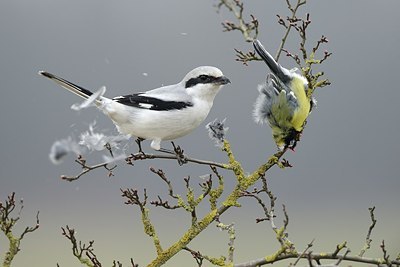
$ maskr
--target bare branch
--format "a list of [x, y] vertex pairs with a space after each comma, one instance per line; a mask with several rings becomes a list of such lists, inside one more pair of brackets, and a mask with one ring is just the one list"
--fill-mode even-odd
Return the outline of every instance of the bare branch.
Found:
[[335, 250], [332, 254], [335, 258], [341, 250], [345, 248], [346, 248], [347, 244], [347, 242], [345, 241], [342, 243], [337, 245]]
[[158, 196], [158, 200], [151, 201], [150, 204], [151, 204], [157, 207], [165, 207], [163, 208], [171, 210], [181, 208], [181, 206], [177, 205], [175, 205], [171, 206], [168, 201], [163, 201], [160, 196]]
[[339, 266], [339, 265], [346, 256], [351, 252], [350, 249], [347, 249], [343, 256], [340, 258], [338, 260], [335, 264], [335, 266]]
[[114, 176], [113, 175], [113, 170], [117, 167], [116, 165], [112, 167], [108, 167], [109, 163], [107, 162], [102, 163], [91, 166], [87, 165], [85, 160], [82, 155], [79, 155], [75, 162], [82, 166], [82, 170], [83, 168], [82, 172], [75, 176], [70, 176], [62, 175], [60, 179], [65, 180], [70, 182], [74, 181], [78, 179], [85, 174], [93, 170], [104, 167], [108, 172], [108, 177]]
[[[138, 160], [157, 159], [168, 159], [177, 160], [177, 156], [175, 155], [159, 154], [149, 154], [138, 153], [134, 154], [131, 154], [126, 160], [128, 164], [133, 165], [133, 162]], [[209, 161], [191, 158], [186, 156], [185, 159], [186, 161], [202, 165], [206, 165], [213, 166], [225, 169], [231, 169], [231, 167], [227, 164], [220, 163]]]
[[94, 249], [93, 247], [94, 241], [89, 241], [89, 244], [82, 243], [81, 241], [77, 241], [75, 234], [75, 230], [67, 225], [64, 229], [62, 226], [62, 235], [67, 238], [71, 242], [72, 246], [73, 255], [83, 264], [89, 267], [101, 267], [101, 265], [96, 256], [94, 253]]
[[291, 17], [286, 20], [290, 23], [286, 24], [283, 19], [280, 15], [276, 15], [278, 16], [278, 23], [286, 28], [286, 30], [283, 37], [282, 38], [280, 45], [277, 51], [275, 58], [278, 63], [281, 53], [282, 52], [288, 36], [290, 32], [292, 27], [294, 26], [291, 22], [295, 21], [296, 19], [296, 14], [299, 7], [305, 4], [306, 4], [306, 0], [297, 0], [296, 6], [294, 7], [291, 5], [290, 0], [286, 0], [287, 5], [289, 10], [292, 12]]
[[372, 230], [373, 230], [375, 226], [377, 221], [375, 218], [374, 213], [375, 207], [371, 207], [373, 208], [369, 208], [370, 216], [372, 222], [370, 226], [369, 227], [367, 234], [366, 239], [364, 246], [359, 254], [360, 257], [362, 257], [367, 250], [370, 249], [370, 245], [372, 241], [371, 236]]
[[206, 260], [210, 262], [212, 264], [216, 266], [226, 266], [225, 262], [225, 258], [223, 257], [218, 258], [214, 258], [204, 255], [198, 251], [195, 251], [191, 249], [188, 247], [184, 247], [183, 250], [185, 250], [191, 253], [191, 254], [196, 261], [196, 262], [199, 267], [204, 265], [203, 264], [204, 260]]
[[299, 256], [293, 264], [293, 266], [297, 266], [296, 265], [300, 260], [313, 245], [313, 243], [315, 239], [313, 239], [308, 245], [307, 243], [307, 247], [304, 250]]
[[204, 257], [199, 251], [195, 251], [187, 247], [184, 247], [183, 250], [189, 251], [195, 260], [198, 266], [199, 267], [201, 267], [203, 263]]
[[[314, 261], [327, 260], [337, 260], [342, 259], [342, 261], [355, 262], [374, 265], [381, 266], [382, 264], [382, 259], [368, 258], [356, 256], [351, 256], [346, 254], [344, 255], [337, 255], [335, 256], [331, 253], [314, 253], [310, 253], [302, 256], [301, 259], [308, 259], [309, 255]], [[277, 256], [271, 257], [270, 256], [264, 257], [247, 262], [233, 265], [236, 267], [253, 267], [280, 262], [281, 261], [289, 259], [297, 259], [299, 254], [293, 253], [287, 253], [285, 254], [281, 254]], [[400, 265], [400, 260], [392, 260], [388, 262], [391, 265]]]
[[390, 256], [387, 252], [385, 245], [385, 243], [383, 239], [382, 242], [380, 246], [382, 250], [383, 254], [383, 258], [385, 263], [388, 267], [391, 267], [393, 264], [390, 260], [389, 258]]
[[251, 14], [251, 22], [246, 22], [243, 17], [244, 5], [240, 0], [221, 0], [217, 6], [219, 11], [222, 6], [226, 7], [229, 11], [233, 13], [239, 24], [229, 21], [222, 22], [223, 31], [233, 31], [237, 30], [241, 32], [246, 42], [252, 42], [257, 38], [259, 29], [258, 28], [259, 24], [257, 19]]
[[178, 196], [174, 194], [173, 188], [171, 182], [166, 176], [163, 170], [160, 169], [156, 170], [152, 167], [151, 166], [150, 171], [156, 174], [166, 183], [168, 187], [168, 191], [170, 196], [175, 199], [178, 199]]
[[[133, 162], [138, 160], [157, 159], [168, 159], [177, 160], [182, 163], [185, 162], [190, 162], [202, 165], [206, 165], [213, 166], [225, 169], [230, 169], [231, 167], [227, 164], [220, 163], [191, 158], [187, 157], [183, 155], [183, 151], [178, 145], [175, 148], [176, 155], [162, 154], [145, 154], [141, 152], [128, 156], [125, 160], [128, 165], [133, 165]], [[118, 165], [115, 165], [109, 168], [109, 162], [105, 162], [93, 165], [88, 165], [86, 160], [83, 156], [79, 155], [75, 162], [79, 164], [83, 170], [78, 174], [74, 176], [70, 176], [62, 175], [61, 179], [71, 182], [77, 180], [89, 172], [99, 168], [105, 168], [108, 172], [108, 177], [114, 176], [113, 171]]]
[[255, 51], [250, 51], [246, 53], [243, 52], [243, 51], [236, 49], [234, 49], [236, 53], [236, 61], [241, 62], [245, 65], [247, 66], [249, 61], [261, 61], [262, 59], [256, 55]]

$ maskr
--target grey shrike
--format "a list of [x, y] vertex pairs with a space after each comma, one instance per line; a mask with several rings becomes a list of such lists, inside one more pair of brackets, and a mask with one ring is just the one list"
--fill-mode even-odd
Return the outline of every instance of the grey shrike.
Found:
[[[205, 66], [195, 68], [191, 71], [178, 83], [173, 85], [165, 86], [144, 92], [136, 93], [129, 95], [115, 97], [111, 99], [101, 96], [98, 97], [95, 101], [96, 106], [104, 112], [113, 122], [116, 126], [118, 131], [123, 134], [128, 134], [143, 139], [152, 140], [151, 147], [156, 150], [161, 150], [160, 143], [164, 140], [172, 140], [186, 135], [190, 133], [204, 121], [213, 105], [214, 98], [223, 85], [230, 83], [230, 80], [224, 76], [220, 69], [215, 67]], [[54, 81], [66, 89], [86, 99], [88, 99], [93, 93], [86, 89], [50, 73], [40, 70], [40, 74]]]

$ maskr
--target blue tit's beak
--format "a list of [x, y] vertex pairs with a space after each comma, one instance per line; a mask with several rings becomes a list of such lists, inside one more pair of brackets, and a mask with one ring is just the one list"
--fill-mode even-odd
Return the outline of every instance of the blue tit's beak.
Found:
[[275, 61], [275, 60], [267, 51], [263, 46], [259, 40], [254, 40], [253, 45], [256, 51], [259, 55], [265, 62], [273, 73], [274, 74], [284, 83], [290, 82], [291, 78], [287, 73], [288, 71]]

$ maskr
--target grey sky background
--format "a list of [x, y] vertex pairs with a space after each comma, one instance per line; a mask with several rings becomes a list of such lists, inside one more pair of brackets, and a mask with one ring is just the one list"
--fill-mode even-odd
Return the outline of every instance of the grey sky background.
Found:
[[[220, 68], [232, 82], [219, 93], [207, 121], [190, 135], [176, 141], [190, 156], [224, 162], [226, 157], [209, 139], [204, 126], [210, 120], [227, 118], [228, 138], [237, 157], [249, 173], [276, 151], [269, 127], [256, 125], [251, 118], [252, 106], [257, 94], [256, 86], [265, 79], [267, 67], [259, 61], [246, 67], [235, 61], [234, 47], [248, 52], [251, 47], [238, 32], [223, 33], [220, 22], [234, 19], [226, 11], [216, 14], [215, 1], [97, 1], [1, 0], [0, 5], [0, 123], [0, 198], [3, 202], [12, 191], [24, 198], [25, 206], [18, 229], [34, 224], [36, 211], [40, 210], [41, 225], [38, 231], [27, 236], [13, 265], [16, 266], [80, 266], [72, 255], [69, 242], [61, 236], [61, 227], [67, 224], [78, 230], [78, 238], [84, 241], [95, 240], [95, 250], [104, 264], [111, 265], [112, 259], [118, 259], [127, 265], [132, 256], [142, 267], [156, 256], [151, 241], [144, 235], [138, 208], [124, 205], [118, 189], [129, 187], [149, 190], [151, 199], [167, 193], [165, 185], [147, 169], [151, 166], [163, 169], [179, 190], [183, 190], [183, 177], [190, 175], [194, 184], [201, 181], [198, 177], [210, 172], [208, 168], [189, 164], [179, 168], [176, 162], [159, 160], [139, 162], [133, 167], [120, 163], [113, 178], [107, 178], [104, 170], [97, 170], [72, 183], [59, 180], [61, 174], [73, 175], [80, 171], [71, 155], [60, 165], [55, 166], [47, 159], [53, 141], [72, 135], [77, 136], [96, 119], [98, 131], [116, 133], [112, 123], [94, 108], [76, 113], [69, 107], [81, 99], [36, 74], [40, 70], [46, 70], [93, 90], [106, 85], [106, 95], [111, 97], [154, 88], [178, 82], [189, 70], [201, 65], [212, 65]], [[295, 167], [284, 170], [275, 168], [268, 173], [271, 188], [278, 198], [277, 210], [285, 203], [290, 216], [289, 237], [300, 249], [315, 238], [313, 251], [333, 251], [336, 245], [347, 239], [354, 254], [361, 250], [370, 221], [367, 208], [375, 205], [378, 222], [373, 235], [372, 249], [366, 256], [380, 256], [379, 244], [383, 238], [392, 257], [400, 253], [400, 205], [399, 112], [398, 65], [400, 61], [398, 19], [399, 1], [338, 1], [310, 1], [298, 14], [310, 12], [312, 21], [308, 38], [311, 46], [323, 33], [330, 41], [326, 48], [334, 54], [321, 68], [333, 84], [317, 91], [318, 108], [310, 115], [307, 127], [295, 153], [287, 153], [286, 157]], [[236, 262], [242, 262], [272, 253], [279, 247], [268, 224], [255, 224], [255, 218], [262, 216], [261, 208], [251, 201], [243, 200], [243, 208], [231, 210], [221, 218], [226, 223], [236, 222]], [[284, 1], [246, 1], [246, 15], [253, 14], [260, 20], [260, 41], [274, 54], [283, 35], [283, 29], [276, 22], [276, 14], [288, 15]], [[151, 215], [164, 246], [172, 243], [188, 226], [190, 219], [186, 213], [157, 210]], [[191, 248], [216, 256], [226, 252], [228, 236], [212, 227], [192, 243]], [[181, 253], [166, 266], [196, 266], [189, 254]], [[299, 41], [294, 31], [287, 44], [289, 50], [296, 51]], [[91, 164], [101, 161], [101, 153], [93, 153], [87, 157]], [[225, 176], [227, 191], [234, 185], [233, 177], [226, 171]], [[282, 57], [281, 64], [289, 68], [295, 65], [290, 59]], [[5, 237], [0, 235], [1, 256], [7, 244]], [[144, 142], [145, 151], [150, 151], [149, 142]], [[276, 223], [281, 223], [282, 216], [280, 211]], [[128, 152], [137, 151], [132, 144]], [[286, 261], [277, 266], [288, 266]]]

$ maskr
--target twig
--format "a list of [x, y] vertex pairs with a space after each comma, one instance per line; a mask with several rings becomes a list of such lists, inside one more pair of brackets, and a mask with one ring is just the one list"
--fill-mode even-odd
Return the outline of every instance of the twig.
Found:
[[139, 198], [138, 190], [134, 189], [120, 189], [122, 194], [123, 195], [121, 196], [126, 198], [125, 204], [130, 205], [135, 205], [139, 206], [140, 209], [142, 214], [142, 222], [144, 229], [145, 234], [146, 234], [153, 239], [153, 242], [156, 249], [157, 254], [160, 255], [163, 251], [161, 244], [161, 243], [158, 237], [154, 226], [151, 222], [150, 218], [149, 217], [149, 211], [146, 207], [147, 201], [148, 198], [146, 189], [144, 189], [144, 194], [143, 192], [144, 197], [143, 201]]
[[233, 263], [234, 257], [234, 251], [235, 249], [234, 242], [236, 238], [235, 232], [234, 223], [233, 223], [226, 225], [220, 222], [216, 225], [216, 226], [222, 230], [225, 231], [227, 231], [229, 235], [228, 250], [228, 264], [231, 263]]
[[308, 264], [309, 267], [314, 267], [314, 265], [312, 261], [313, 261], [312, 255], [312, 251], [310, 251], [310, 252], [306, 254], [309, 266]]
[[157, 207], [164, 207], [166, 209], [172, 210], [177, 209], [182, 207], [178, 205], [175, 205], [171, 206], [168, 201], [163, 201], [160, 196], [158, 196], [158, 200], [151, 201], [150, 204], [151, 204]]
[[[290, 22], [290, 24], [286, 26], [283, 23], [282, 17], [278, 16], [279, 20], [278, 23], [285, 26], [286, 27], [286, 30], [276, 54], [275, 58], [277, 62], [278, 62], [283, 48], [286, 42], [286, 41], [291, 29], [293, 26]], [[305, 4], [306, 4], [306, 0], [297, 0], [295, 7], [292, 6], [290, 2], [290, 0], [286, 0], [286, 1], [288, 8], [292, 13], [291, 19], [292, 21], [296, 18], [296, 14], [299, 7]]]
[[185, 250], [191, 253], [191, 254], [196, 261], [196, 262], [199, 267], [203, 265], [203, 261], [206, 260], [210, 262], [212, 264], [216, 266], [226, 266], [224, 257], [216, 258], [210, 257], [206, 255], [204, 255], [198, 251], [195, 251], [186, 246], [182, 249]]
[[[310, 255], [313, 260], [337, 260], [342, 259], [342, 261], [346, 261], [362, 263], [375, 265], [380, 266], [382, 265], [382, 259], [376, 258], [368, 258], [356, 256], [344, 255], [338, 255], [334, 256], [333, 253], [311, 253]], [[278, 256], [270, 258], [271, 257], [264, 257], [247, 262], [233, 265], [236, 267], [254, 267], [269, 264], [280, 262], [280, 261], [290, 259], [297, 259], [299, 254], [293, 253], [287, 253], [285, 254], [281, 254]], [[400, 260], [392, 260], [388, 262], [392, 265], [400, 265]], [[307, 259], [308, 255], [304, 255], [300, 259]]]
[[107, 162], [102, 163], [91, 166], [90, 166], [86, 164], [86, 160], [80, 155], [77, 157], [79, 158], [74, 161], [77, 163], [81, 166], [83, 170], [77, 175], [75, 176], [69, 176], [63, 175], [62, 174], [61, 179], [70, 182], [74, 181], [78, 179], [85, 174], [93, 170], [103, 167], [108, 171], [108, 177], [113, 176], [113, 172], [112, 171], [117, 167], [116, 165], [112, 167], [108, 167], [109, 163]]
[[195, 260], [198, 266], [199, 267], [201, 267], [203, 263], [204, 257], [199, 251], [195, 251], [187, 247], [184, 247], [183, 250], [185, 250], [191, 253], [191, 254]]
[[[116, 164], [112, 167], [108, 167], [109, 162], [105, 162], [97, 164], [91, 166], [87, 164], [85, 159], [81, 155], [74, 161], [81, 166], [83, 170], [78, 174], [74, 176], [70, 176], [62, 175], [61, 179], [71, 182], [76, 180], [80, 178], [84, 175], [93, 170], [104, 167], [108, 172], [108, 177], [113, 176], [113, 171], [117, 166]], [[127, 164], [132, 165], [134, 161], [140, 160], [155, 159], [165, 159], [180, 160], [179, 156], [175, 155], [153, 154], [145, 154], [142, 152], [132, 154], [125, 159]], [[185, 157], [185, 161], [194, 163], [202, 165], [206, 165], [213, 166], [225, 169], [231, 169], [231, 167], [227, 164], [220, 163], [209, 161], [192, 158]]]
[[[155, 154], [147, 154], [143, 155], [142, 153], [134, 153], [136, 154], [131, 154], [126, 160], [128, 164], [133, 164], [133, 162], [138, 160], [157, 159], [168, 159], [177, 160], [177, 159], [176, 155]], [[196, 163], [196, 164], [213, 166], [225, 169], [232, 169], [230, 168], [232, 167], [227, 164], [203, 160], [187, 157], [186, 156], [186, 160], [189, 162]]]
[[214, 166], [210, 166], [211, 169], [216, 176], [217, 176], [219, 183], [218, 187], [214, 189], [211, 189], [209, 193], [209, 199], [211, 211], [217, 208], [217, 202], [218, 200], [221, 196], [224, 190], [224, 180], [222, 175], [220, 175], [216, 167]]
[[350, 249], [347, 249], [343, 256], [340, 258], [338, 260], [335, 264], [335, 266], [339, 266], [339, 265], [346, 256], [351, 252]]
[[237, 30], [241, 32], [246, 42], [251, 42], [257, 38], [258, 34], [258, 28], [259, 24], [257, 19], [251, 14], [251, 21], [247, 23], [243, 18], [244, 4], [239, 0], [221, 0], [217, 6], [219, 10], [223, 5], [230, 11], [231, 11], [236, 18], [238, 22], [238, 24], [228, 21], [223, 22], [222, 24], [224, 31], [232, 31]]
[[25, 236], [26, 234], [31, 233], [35, 231], [39, 228], [39, 212], [37, 212], [36, 217], [36, 225], [31, 227], [26, 227], [22, 233], [18, 237], [13, 231], [15, 226], [20, 219], [20, 217], [23, 207], [23, 200], [20, 201], [20, 208], [15, 218], [12, 214], [16, 207], [15, 192], [14, 192], [9, 195], [4, 203], [0, 201], [0, 231], [4, 233], [7, 238], [9, 242], [9, 247], [5, 254], [3, 262], [3, 266], [7, 267], [11, 266], [12, 261], [20, 250], [21, 241]]
[[382, 242], [380, 246], [382, 250], [383, 254], [383, 258], [385, 263], [386, 263], [388, 267], [391, 267], [393, 263], [391, 262], [389, 258], [390, 256], [387, 252], [385, 245], [385, 243], [383, 239]]
[[371, 208], [369, 208], [370, 216], [372, 222], [370, 226], [369, 227], [367, 234], [365, 243], [359, 255], [361, 258], [367, 250], [370, 249], [370, 245], [372, 241], [372, 239], [370, 238], [372, 231], [373, 230], [375, 226], [377, 221], [375, 218], [374, 214], [375, 206]]
[[347, 242], [345, 241], [342, 243], [337, 245], [335, 250], [332, 254], [335, 258], [341, 250], [345, 248], [346, 248], [347, 244]]
[[67, 225], [64, 229], [62, 226], [62, 235], [66, 237], [71, 242], [72, 246], [73, 255], [80, 261], [80, 263], [84, 264], [89, 267], [100, 267], [101, 265], [96, 256], [94, 253], [94, 249], [93, 247], [94, 241], [89, 241], [88, 245], [85, 244], [80, 241], [78, 242], [75, 235], [75, 230]]
[[240, 50], [235, 48], [236, 56], [236, 61], [241, 62], [245, 65], [247, 66], [249, 61], [260, 61], [263, 60], [259, 57], [257, 55], [255, 51], [250, 51], [246, 53]]
[[166, 176], [163, 170], [160, 169], [156, 170], [152, 167], [150, 167], [150, 171], [157, 175], [166, 183], [168, 187], [168, 191], [170, 196], [175, 199], [178, 199], [178, 196], [174, 194], [173, 188], [171, 182]]
[[[289, 222], [289, 217], [285, 205], [283, 205], [284, 219], [283, 221], [284, 225], [280, 228], [277, 227], [274, 221], [275, 214], [275, 204], [276, 198], [272, 192], [268, 187], [267, 181], [264, 175], [259, 175], [263, 185], [261, 190], [254, 189], [252, 192], [246, 191], [242, 192], [242, 196], [251, 197], [257, 200], [258, 203], [262, 208], [264, 212], [265, 218], [257, 218], [256, 223], [264, 221], [269, 220], [272, 230], [276, 233], [276, 237], [280, 244], [283, 252], [286, 250], [294, 251], [294, 246], [292, 242], [287, 238], [287, 234], [286, 230]], [[269, 199], [270, 207], [268, 208], [264, 201], [257, 195], [264, 192], [268, 195]]]
[[307, 247], [304, 250], [299, 256], [293, 264], [293, 266], [297, 266], [296, 265], [300, 260], [313, 245], [313, 243], [315, 239], [313, 239], [308, 245], [307, 243]]

